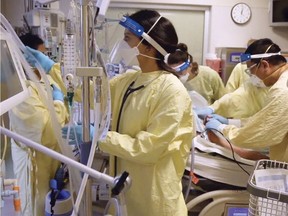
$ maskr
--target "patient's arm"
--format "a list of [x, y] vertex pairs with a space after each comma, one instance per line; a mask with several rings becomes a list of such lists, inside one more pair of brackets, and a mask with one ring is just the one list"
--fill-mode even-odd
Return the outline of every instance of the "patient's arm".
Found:
[[[269, 159], [269, 157], [257, 151], [254, 151], [245, 149], [232, 145], [234, 152], [238, 154], [240, 157], [251, 160]], [[208, 131], [207, 134], [209, 138], [210, 141], [212, 142], [228, 149], [231, 150], [231, 147], [227, 140], [223, 138], [221, 138], [214, 134], [214, 132]]]

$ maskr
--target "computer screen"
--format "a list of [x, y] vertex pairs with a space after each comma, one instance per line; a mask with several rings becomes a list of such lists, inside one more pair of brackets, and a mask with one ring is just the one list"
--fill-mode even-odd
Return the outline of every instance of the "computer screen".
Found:
[[0, 48], [1, 52], [0, 61], [0, 70], [1, 68], [0, 75], [1, 86], [0, 93], [1, 96], [0, 101], [0, 115], [5, 113], [17, 105], [22, 102], [29, 96], [29, 92], [26, 86], [25, 80], [26, 80], [25, 76], [19, 57], [15, 52], [11, 52], [12, 46], [13, 41], [11, 39], [7, 40], [7, 35], [1, 31], [0, 36]]
[[276, 26], [274, 27], [281, 26], [288, 26], [288, 1], [286, 0], [270, 0], [271, 7], [269, 10], [270, 27], [271, 26]]
[[224, 212], [224, 216], [248, 216], [249, 214], [248, 215], [249, 209], [248, 211], [249, 207], [248, 204], [243, 204], [237, 203], [231, 204], [233, 203], [226, 203], [225, 205]]

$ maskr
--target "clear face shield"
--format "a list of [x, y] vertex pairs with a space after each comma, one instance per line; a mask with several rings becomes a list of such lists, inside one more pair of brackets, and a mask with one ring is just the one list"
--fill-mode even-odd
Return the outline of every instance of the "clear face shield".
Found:
[[[137, 58], [138, 55], [146, 56], [147, 58], [151, 58], [159, 60], [151, 56], [147, 56], [143, 54], [139, 53], [138, 47], [141, 43], [144, 38], [147, 41], [164, 56], [168, 53], [152, 38], [148, 35], [160, 19], [161, 15], [147, 33], [144, 32], [144, 28], [136, 22], [128, 17], [127, 16], [123, 16], [115, 30], [115, 34], [118, 38], [117, 40], [110, 40], [114, 42], [114, 46], [112, 48], [107, 61], [107, 69], [108, 73], [112, 76], [123, 73], [130, 69], [135, 70], [139, 70], [139, 64]], [[130, 47], [127, 42], [122, 39], [118, 39], [120, 34], [123, 38], [125, 28], [132, 33], [139, 37], [143, 38], [138, 44], [138, 45], [134, 47]]]
[[116, 74], [120, 74], [124, 72], [129, 69], [135, 68], [135, 67], [139, 66], [138, 59], [137, 61], [137, 57], [139, 54], [139, 50], [135, 47], [131, 48], [128, 44], [128, 43], [123, 40], [119, 40], [112, 49], [108, 59], [108, 63], [107, 65], [109, 69], [109, 71]]
[[[262, 88], [266, 87], [266, 86], [263, 81], [257, 75], [252, 73], [253, 70], [257, 71], [260, 63], [254, 63], [249, 67], [244, 70], [246, 74], [248, 74], [250, 79], [249, 80], [251, 84], [257, 87]], [[248, 60], [249, 61], [251, 61], [253, 59], [261, 59], [266, 58], [277, 55], [281, 55], [281, 53], [279, 52], [277, 53], [272, 53], [254, 54], [252, 55], [248, 53], [244, 53], [240, 55], [240, 59], [242, 64], [246, 64]], [[256, 73], [255, 71], [254, 73]]]

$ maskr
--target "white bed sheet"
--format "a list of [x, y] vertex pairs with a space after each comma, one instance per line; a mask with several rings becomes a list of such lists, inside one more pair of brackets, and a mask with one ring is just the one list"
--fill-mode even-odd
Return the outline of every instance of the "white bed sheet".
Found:
[[[186, 169], [190, 171], [191, 167], [191, 160], [193, 154], [194, 163], [192, 164], [192, 168], [194, 173], [208, 179], [222, 183], [240, 187], [246, 187], [249, 177], [249, 175], [241, 169], [233, 159], [232, 152], [227, 149], [222, 147], [207, 140], [203, 138], [199, 135], [193, 139], [194, 150], [193, 153], [191, 154], [187, 163], [187, 167]], [[249, 173], [253, 172], [255, 161], [245, 159], [241, 157], [235, 153], [235, 158], [245, 170]]]

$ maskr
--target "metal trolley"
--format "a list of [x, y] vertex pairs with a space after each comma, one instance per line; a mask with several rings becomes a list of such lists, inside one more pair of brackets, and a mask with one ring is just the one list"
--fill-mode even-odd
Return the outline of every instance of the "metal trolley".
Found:
[[[265, 169], [284, 169], [288, 170], [288, 163], [276, 161], [268, 160], [260, 160], [255, 164], [255, 168], [248, 181], [247, 189], [250, 194], [249, 205], [249, 216], [288, 216], [288, 192], [274, 190], [267, 188], [256, 186], [255, 173], [256, 170]], [[287, 178], [286, 185], [287, 185], [288, 180]]]

